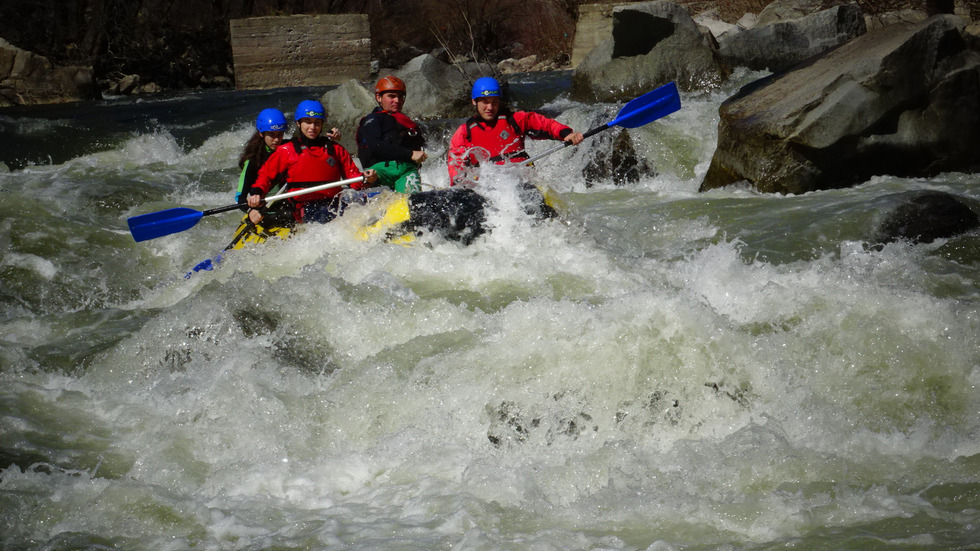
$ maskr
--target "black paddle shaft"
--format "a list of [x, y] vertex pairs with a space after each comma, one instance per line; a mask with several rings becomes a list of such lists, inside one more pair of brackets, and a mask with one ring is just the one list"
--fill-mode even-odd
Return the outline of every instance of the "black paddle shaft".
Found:
[[605, 125], [599, 126], [592, 129], [583, 134], [583, 139], [588, 138], [602, 131], [606, 130], [611, 127], [607, 124]]
[[206, 216], [225, 212], [237, 209], [245, 205], [240, 203], [230, 205], [206, 210], [201, 213], [202, 216]]

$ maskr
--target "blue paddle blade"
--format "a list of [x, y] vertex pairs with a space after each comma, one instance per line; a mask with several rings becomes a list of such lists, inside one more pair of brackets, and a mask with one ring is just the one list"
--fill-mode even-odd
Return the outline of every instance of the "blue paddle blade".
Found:
[[139, 242], [183, 231], [192, 227], [203, 217], [204, 213], [190, 208], [174, 208], [161, 211], [128, 218], [128, 223], [131, 233], [135, 241]]
[[610, 127], [617, 126], [628, 128], [635, 128], [641, 126], [679, 110], [681, 105], [675, 82], [671, 82], [628, 102], [619, 112], [616, 119], [606, 124]]

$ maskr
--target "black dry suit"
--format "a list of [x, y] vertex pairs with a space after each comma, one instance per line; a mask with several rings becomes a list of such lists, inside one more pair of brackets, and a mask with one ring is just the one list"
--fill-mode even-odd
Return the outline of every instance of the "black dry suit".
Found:
[[361, 119], [356, 136], [357, 154], [363, 168], [368, 168], [380, 162], [389, 161], [398, 161], [411, 162], [412, 152], [420, 150], [425, 146], [425, 133], [423, 128], [402, 113], [391, 113], [377, 107], [369, 114]]

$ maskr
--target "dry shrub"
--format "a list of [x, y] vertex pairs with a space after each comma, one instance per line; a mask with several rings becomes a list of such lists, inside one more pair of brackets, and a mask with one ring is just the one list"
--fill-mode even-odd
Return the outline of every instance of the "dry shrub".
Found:
[[[535, 54], [543, 58], [568, 60], [575, 30], [579, 2], [572, 0], [528, 0], [524, 12], [513, 16], [509, 27], [515, 43], [519, 45], [511, 52], [515, 56], [520, 57]], [[533, 13], [534, 17], [526, 17]]]
[[401, 0], [394, 2], [381, 0], [363, 5], [371, 20], [373, 49], [376, 53], [407, 44], [423, 50], [441, 46], [456, 55], [465, 55], [473, 59], [498, 61], [506, 57], [535, 54], [549, 58], [569, 55], [578, 7], [582, 0]]

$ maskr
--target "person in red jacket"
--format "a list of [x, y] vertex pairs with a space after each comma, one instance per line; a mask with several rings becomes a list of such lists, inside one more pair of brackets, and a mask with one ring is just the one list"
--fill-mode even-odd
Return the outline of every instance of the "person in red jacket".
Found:
[[471, 100], [478, 114], [469, 119], [458, 128], [451, 139], [448, 156], [448, 168], [451, 186], [465, 182], [474, 183], [476, 179], [472, 172], [483, 160], [499, 164], [507, 162], [520, 162], [529, 158], [524, 145], [524, 138], [565, 140], [576, 146], [584, 139], [583, 135], [556, 121], [537, 113], [524, 111], [511, 112], [501, 105], [502, 92], [498, 81], [491, 77], [483, 77], [476, 80], [472, 89]]
[[[322, 135], [325, 109], [319, 101], [307, 100], [300, 103], [294, 116], [298, 130], [291, 140], [279, 146], [260, 169], [255, 181], [248, 191], [247, 204], [252, 209], [263, 207], [264, 199], [278, 176], [285, 173], [286, 184], [283, 189], [291, 191], [334, 181], [363, 176], [349, 154], [343, 147]], [[346, 204], [339, 188], [332, 188], [290, 198], [293, 221], [326, 223], [341, 215]], [[368, 169], [363, 174], [367, 183], [373, 183], [377, 178], [376, 171]], [[367, 187], [365, 183], [358, 182], [350, 186], [355, 190]]]

